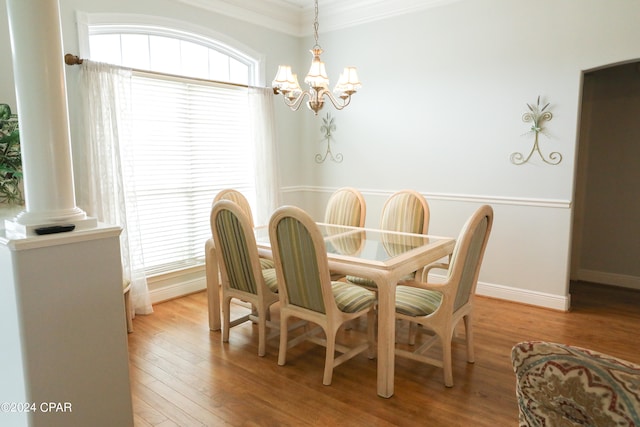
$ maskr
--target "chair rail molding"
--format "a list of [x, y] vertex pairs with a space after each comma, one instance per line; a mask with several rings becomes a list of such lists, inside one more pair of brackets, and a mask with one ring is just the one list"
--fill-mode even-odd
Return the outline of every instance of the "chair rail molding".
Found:
[[[569, 200], [534, 198], [482, 195], [463, 194], [453, 193], [433, 193], [416, 190], [430, 200], [435, 200], [461, 202], [501, 205], [508, 205], [534, 207], [542, 207], [560, 209], [570, 209], [573, 203]], [[339, 188], [337, 187], [303, 186], [288, 186], [281, 189], [282, 193], [314, 193], [331, 194]], [[388, 197], [396, 191], [394, 190], [370, 189], [359, 189], [363, 195], [374, 197]]]

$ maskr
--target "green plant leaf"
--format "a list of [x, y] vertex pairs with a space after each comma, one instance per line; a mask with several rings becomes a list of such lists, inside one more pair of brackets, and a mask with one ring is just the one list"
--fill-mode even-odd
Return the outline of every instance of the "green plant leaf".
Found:
[[11, 113], [10, 107], [6, 104], [0, 104], [0, 203], [11, 204], [21, 204], [24, 202], [20, 185], [23, 178], [20, 145], [20, 137], [17, 116]]

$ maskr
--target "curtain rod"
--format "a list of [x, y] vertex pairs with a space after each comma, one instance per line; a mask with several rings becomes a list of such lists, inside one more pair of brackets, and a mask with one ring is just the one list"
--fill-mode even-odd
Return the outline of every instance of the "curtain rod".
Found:
[[[147, 70], [138, 69], [119, 66], [115, 65], [117, 67], [123, 68], [127, 68], [134, 72], [143, 73], [160, 76], [169, 77], [180, 78], [185, 79], [183, 78], [199, 81], [224, 85], [247, 88], [249, 87], [249, 85], [243, 84], [220, 81], [194, 77], [190, 77]], [[64, 62], [68, 65], [81, 65], [85, 60], [79, 57], [79, 56], [68, 53], [64, 57]]]

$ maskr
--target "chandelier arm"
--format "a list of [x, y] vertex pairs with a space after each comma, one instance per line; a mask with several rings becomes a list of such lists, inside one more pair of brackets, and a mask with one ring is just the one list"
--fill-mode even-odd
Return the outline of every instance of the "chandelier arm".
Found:
[[290, 101], [288, 97], [283, 94], [283, 98], [282, 96], [284, 102], [288, 107], [294, 111], [297, 111], [302, 104], [302, 101], [303, 103], [305, 97], [309, 97], [310, 100], [311, 98], [311, 94], [307, 91], [303, 91], [292, 101]]
[[342, 101], [342, 102], [335, 98], [331, 92], [331, 91], [324, 89], [323, 89], [318, 93], [318, 98], [321, 99], [326, 95], [337, 110], [341, 110], [350, 104], [351, 96], [349, 95], [345, 98], [341, 97]]

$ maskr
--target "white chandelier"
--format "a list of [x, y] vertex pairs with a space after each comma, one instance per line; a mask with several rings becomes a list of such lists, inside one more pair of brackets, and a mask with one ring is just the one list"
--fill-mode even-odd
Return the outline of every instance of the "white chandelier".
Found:
[[338, 98], [333, 95], [329, 89], [329, 80], [325, 68], [325, 64], [319, 59], [323, 51], [318, 44], [318, 0], [315, 0], [315, 11], [314, 28], [315, 44], [310, 51], [313, 57], [310, 69], [304, 81], [309, 85], [309, 89], [303, 91], [298, 82], [297, 75], [292, 73], [291, 67], [287, 65], [280, 65], [275, 78], [272, 83], [274, 94], [282, 94], [285, 104], [295, 111], [299, 108], [305, 98], [309, 98], [307, 105], [317, 115], [318, 111], [323, 108], [325, 96], [329, 99], [336, 109], [341, 110], [350, 103], [351, 97], [361, 86], [355, 67], [345, 67], [333, 91]]

